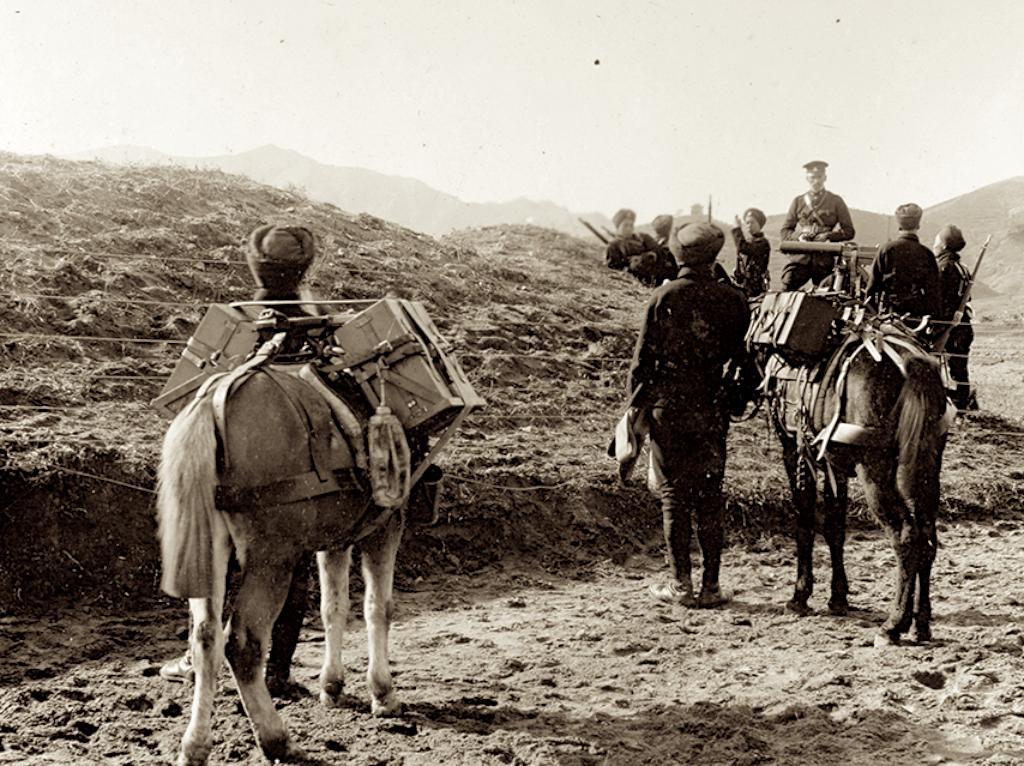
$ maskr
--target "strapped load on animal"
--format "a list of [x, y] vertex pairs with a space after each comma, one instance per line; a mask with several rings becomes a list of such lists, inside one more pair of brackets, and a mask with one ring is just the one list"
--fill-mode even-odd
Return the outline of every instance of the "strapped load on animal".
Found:
[[[320, 485], [302, 475], [254, 488], [232, 486], [227, 455], [223, 456], [222, 484], [217, 497], [236, 506], [255, 500], [254, 492], [282, 504], [338, 490], [337, 476], [324, 476], [345, 466], [369, 475], [377, 505], [385, 509], [401, 506], [468, 413], [484, 405], [455, 359], [445, 352], [445, 344], [421, 303], [390, 298], [374, 301], [317, 301], [319, 306], [346, 309], [339, 313], [316, 316], [287, 317], [273, 309], [274, 302], [246, 302], [212, 305], [196, 329], [161, 394], [152, 403], [161, 413], [172, 417], [191, 402], [214, 389], [214, 408], [222, 429], [227, 399], [258, 369], [280, 381], [283, 392], [292, 387], [281, 376], [300, 377], [320, 395], [327, 407], [314, 406], [293, 393], [290, 399], [309, 425], [312, 444], [345, 441], [351, 457], [346, 466], [339, 465], [336, 446], [311, 449], [313, 469], [321, 481]], [[318, 455], [318, 450], [332, 452], [331, 460]], [[330, 424], [318, 413], [322, 409], [330, 414]], [[419, 446], [411, 456], [408, 440]]]
[[835, 344], [836, 324], [840, 317], [840, 310], [827, 298], [800, 291], [777, 292], [771, 291], [763, 295], [753, 314], [746, 336], [748, 345], [795, 360], [815, 360], [827, 353]]

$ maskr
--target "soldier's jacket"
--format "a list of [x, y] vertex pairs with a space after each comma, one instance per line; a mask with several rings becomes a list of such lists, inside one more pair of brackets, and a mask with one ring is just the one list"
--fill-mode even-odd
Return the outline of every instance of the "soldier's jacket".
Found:
[[[941, 307], [937, 318], [944, 321], [951, 321], [960, 305], [960, 303], [971, 284], [971, 274], [960, 260], [960, 254], [948, 251], [942, 251], [936, 257], [940, 279]], [[961, 323], [969, 323], [971, 315], [968, 305], [961, 319]]]
[[942, 300], [938, 268], [935, 257], [929, 249], [920, 243], [916, 234], [902, 231], [897, 238], [885, 244], [880, 250], [873, 263], [866, 291], [866, 297], [878, 301], [882, 297], [886, 308], [900, 314], [909, 314], [914, 317], [937, 316], [941, 309]]
[[769, 242], [763, 233], [755, 234], [749, 241], [745, 238], [741, 227], [734, 227], [731, 231], [738, 254], [736, 270], [734, 276], [739, 286], [751, 297], [759, 295], [767, 289], [767, 274], [771, 247]]
[[629, 375], [628, 392], [631, 398], [630, 406], [670, 406], [697, 413], [722, 412], [721, 398], [723, 366], [733, 360], [739, 361], [744, 355], [744, 338], [750, 318], [746, 297], [737, 288], [717, 282], [710, 267], [696, 268], [685, 266], [680, 269], [678, 278], [659, 287], [648, 304], [636, 346]]
[[[786, 240], [798, 239], [802, 236], [810, 241], [827, 241], [838, 242], [852, 240], [856, 234], [848, 208], [841, 197], [827, 190], [822, 190], [819, 195], [813, 195], [810, 191], [795, 198], [791, 204], [781, 229], [781, 239]], [[807, 259], [809, 256], [790, 256], [790, 258]]]

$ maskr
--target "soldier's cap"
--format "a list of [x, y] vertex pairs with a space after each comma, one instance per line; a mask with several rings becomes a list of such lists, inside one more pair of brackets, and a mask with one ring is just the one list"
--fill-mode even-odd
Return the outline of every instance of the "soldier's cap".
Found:
[[660, 237], [669, 237], [674, 220], [673, 216], [668, 214], [663, 214], [655, 217], [652, 223], [652, 226], [656, 234]]
[[824, 161], [820, 160], [813, 160], [804, 164], [803, 167], [807, 171], [824, 170], [828, 167], [828, 163]]
[[914, 203], [907, 203], [898, 206], [895, 212], [896, 221], [899, 227], [904, 230], [918, 229], [923, 213], [922, 207]]
[[718, 227], [709, 223], [691, 223], [681, 228], [677, 233], [676, 237], [680, 247], [680, 252], [676, 259], [682, 265], [700, 265], [713, 263], [723, 246], [725, 239], [724, 232]]
[[965, 247], [966, 242], [961, 230], [956, 226], [952, 224], [947, 224], [938, 232], [937, 239], [940, 249], [955, 253], [960, 251]]
[[311, 231], [305, 227], [265, 225], [256, 228], [249, 236], [246, 260], [259, 287], [279, 289], [294, 289], [300, 283], [315, 255], [315, 244]]
[[749, 215], [755, 219], [762, 228], [766, 222], [766, 215], [759, 209], [751, 207], [744, 211], [742, 218], [744, 219]]
[[628, 218], [635, 220], [636, 218], [636, 212], [630, 209], [624, 208], [617, 211], [612, 218], [613, 225], [617, 228], [622, 222]]

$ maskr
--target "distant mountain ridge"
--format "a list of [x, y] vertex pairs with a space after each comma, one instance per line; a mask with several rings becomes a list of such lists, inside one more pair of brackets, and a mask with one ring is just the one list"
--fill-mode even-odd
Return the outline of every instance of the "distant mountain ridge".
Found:
[[[436, 236], [458, 229], [499, 224], [529, 223], [589, 239], [594, 236], [578, 222], [582, 217], [602, 231], [613, 227], [605, 213], [574, 213], [552, 202], [539, 202], [523, 198], [501, 203], [468, 203], [415, 179], [387, 175], [366, 169], [326, 165], [291, 150], [270, 145], [239, 154], [210, 157], [175, 157], [146, 147], [118, 146], [82, 153], [72, 159], [96, 159], [115, 164], [169, 164], [217, 169], [282, 188], [299, 187], [316, 200], [328, 202], [352, 213], [364, 212]], [[964, 253], [967, 266], [972, 266], [985, 236], [992, 234], [992, 242], [979, 277], [978, 298], [990, 288], [1003, 294], [1006, 301], [1024, 293], [1024, 175], [982, 187], [925, 209], [920, 238], [930, 247], [938, 230], [946, 223], [956, 223], [964, 232], [968, 245]], [[893, 216], [851, 208], [858, 243], [877, 246], [896, 236], [897, 228]], [[772, 271], [780, 270], [782, 259], [778, 254], [779, 232], [785, 213], [770, 214], [765, 229], [773, 244]], [[731, 269], [736, 255], [729, 236], [720, 259]], [[677, 216], [677, 223], [696, 219], [692, 216]], [[732, 223], [715, 221], [727, 230]]]
[[362, 168], [327, 165], [294, 151], [269, 145], [238, 154], [207, 157], [181, 157], [169, 155], [146, 147], [130, 146], [108, 147], [75, 155], [72, 159], [93, 159], [115, 164], [134, 164], [175, 165], [217, 169], [281, 188], [299, 187], [314, 199], [331, 203], [348, 212], [367, 213], [434, 236], [439, 236], [458, 229], [498, 224], [528, 223], [583, 237], [591, 236], [578, 220], [581, 216], [598, 226], [611, 226], [610, 220], [602, 213], [574, 213], [551, 202], [519, 198], [508, 202], [470, 203], [433, 188], [420, 180], [384, 174]]

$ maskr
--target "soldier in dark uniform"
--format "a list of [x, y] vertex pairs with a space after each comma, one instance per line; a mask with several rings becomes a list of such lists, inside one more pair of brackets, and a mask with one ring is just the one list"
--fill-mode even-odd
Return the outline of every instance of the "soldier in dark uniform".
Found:
[[[649, 409], [652, 466], [660, 487], [664, 532], [672, 580], [651, 587], [651, 594], [659, 600], [690, 606], [713, 606], [725, 602], [718, 581], [723, 541], [723, 503], [721, 488], [724, 472], [729, 410], [723, 379], [723, 365], [744, 355], [744, 336], [751, 316], [742, 292], [715, 280], [712, 267], [725, 239], [722, 230], [709, 223], [688, 224], [678, 232], [680, 269], [678, 278], [658, 288], [648, 304], [636, 346], [629, 377], [630, 406]], [[695, 600], [692, 587], [690, 553], [691, 513], [696, 516], [697, 532], [704, 563], [701, 592]]]
[[[768, 266], [771, 247], [763, 231], [766, 220], [765, 214], [757, 208], [750, 208], [744, 212], [742, 220], [736, 216], [736, 225], [731, 232], [737, 251], [737, 261], [734, 277], [736, 284], [751, 298], [759, 296], [767, 290], [769, 281]], [[744, 222], [750, 234], [749, 240], [744, 236], [743, 227]]]
[[[804, 165], [809, 191], [795, 198], [791, 204], [781, 230], [781, 239], [815, 242], [839, 242], [853, 240], [855, 231], [849, 211], [841, 197], [825, 189], [827, 163], [823, 161], [811, 161]], [[825, 253], [789, 255], [782, 274], [782, 290], [797, 290], [804, 286], [809, 279], [816, 285], [832, 273], [835, 255]]]
[[653, 282], [655, 286], [662, 284], [666, 280], [670, 280], [676, 278], [678, 267], [675, 257], [670, 248], [670, 239], [674, 222], [673, 215], [663, 214], [655, 217], [652, 224], [655, 233], [657, 248], [657, 257], [653, 271]]
[[[963, 300], [971, 288], [972, 275], [962, 263], [960, 253], [967, 244], [960, 229], [954, 225], [946, 225], [937, 234], [934, 244], [940, 279], [941, 309], [936, 317], [944, 323], [951, 323]], [[950, 377], [957, 387], [953, 400], [959, 410], [978, 408], [971, 395], [968, 368], [968, 358], [974, 336], [971, 320], [972, 313], [968, 302], [964, 307], [959, 323], [950, 330], [944, 349], [949, 355], [947, 362]], [[934, 334], [943, 332], [949, 324], [939, 324]]]
[[910, 317], [912, 322], [918, 322], [926, 315], [937, 317], [941, 309], [941, 293], [937, 263], [932, 251], [920, 243], [917, 233], [922, 215], [922, 209], [912, 202], [898, 207], [895, 214], [900, 231], [897, 237], [884, 245], [874, 259], [864, 297], [881, 311], [885, 310]]
[[675, 272], [674, 260], [670, 268], [665, 259], [665, 253], [654, 238], [645, 233], [639, 233], [634, 230], [636, 215], [634, 211], [627, 209], [620, 209], [613, 217], [613, 222], [616, 227], [617, 235], [606, 247], [606, 263], [609, 268], [627, 271], [643, 283], [650, 286], [655, 286]]

